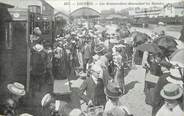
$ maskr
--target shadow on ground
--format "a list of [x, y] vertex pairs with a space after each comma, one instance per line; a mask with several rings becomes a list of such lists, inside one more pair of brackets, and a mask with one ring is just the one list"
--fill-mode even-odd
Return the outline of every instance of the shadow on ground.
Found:
[[125, 86], [125, 94], [129, 92], [129, 91], [135, 87], [135, 84], [140, 83], [137, 81], [133, 81], [131, 82], [126, 85]]

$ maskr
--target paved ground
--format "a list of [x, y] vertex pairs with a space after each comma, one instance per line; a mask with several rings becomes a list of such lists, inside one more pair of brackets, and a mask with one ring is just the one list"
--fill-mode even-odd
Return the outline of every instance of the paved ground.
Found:
[[137, 66], [137, 69], [131, 70], [127, 76], [125, 78], [125, 82], [126, 86], [127, 94], [125, 94], [125, 95], [121, 97], [120, 101], [126, 106], [128, 107], [134, 116], [151, 116], [151, 107], [145, 104], [145, 96], [143, 91], [144, 85], [144, 79], [145, 71], [141, 66]]

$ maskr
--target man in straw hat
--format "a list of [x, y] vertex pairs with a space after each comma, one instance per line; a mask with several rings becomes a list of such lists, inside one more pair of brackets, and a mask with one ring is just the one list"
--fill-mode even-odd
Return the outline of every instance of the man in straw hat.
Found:
[[170, 62], [172, 64], [172, 68], [169, 69], [169, 73], [166, 73], [161, 76], [161, 79], [160, 77], [154, 89], [154, 92], [152, 98], [153, 96], [153, 101], [152, 99], [153, 103], [152, 105], [153, 107], [152, 114], [155, 115], [155, 114], [161, 106], [162, 104], [163, 106], [163, 101], [164, 101], [161, 95], [160, 94], [161, 89], [167, 84], [170, 83], [176, 84], [183, 88], [183, 73], [184, 65], [181, 61], [179, 62], [175, 60], [173, 60], [173, 57]]
[[[111, 82], [110, 81], [105, 89], [105, 93], [107, 97], [108, 100], [105, 106], [104, 112], [105, 116], [106, 116], [107, 113], [107, 115], [108, 116], [108, 114], [112, 114], [112, 116], [120, 116], [120, 115], [121, 114], [122, 114], [121, 116], [128, 116], [130, 115], [130, 113], [127, 107], [122, 105], [119, 100], [119, 99], [123, 94], [120, 88], [116, 86], [116, 84]], [[115, 113], [114, 111], [116, 110], [120, 113], [119, 115], [114, 115], [116, 114]]]
[[70, 105], [66, 102], [65, 101], [57, 100], [54, 98], [54, 96], [49, 93], [45, 94], [41, 101], [41, 106], [44, 108], [48, 108], [50, 111], [52, 116], [69, 116], [69, 114], [72, 110], [73, 109], [71, 105]]
[[10, 96], [5, 102], [4, 115], [9, 116], [9, 115], [13, 115], [13, 116], [18, 114], [19, 112], [20, 98], [26, 94], [25, 90], [24, 85], [20, 84], [22, 83], [15, 82], [13, 83], [11, 83], [7, 85], [7, 89], [9, 90], [10, 94]]
[[170, 84], [166, 84], [160, 92], [160, 94], [165, 100], [163, 101], [165, 101], [164, 105], [160, 108], [156, 114], [156, 116], [184, 116], [184, 112], [182, 110], [180, 106], [179, 97], [180, 99], [183, 94], [183, 90], [179, 85], [175, 84], [168, 83]]

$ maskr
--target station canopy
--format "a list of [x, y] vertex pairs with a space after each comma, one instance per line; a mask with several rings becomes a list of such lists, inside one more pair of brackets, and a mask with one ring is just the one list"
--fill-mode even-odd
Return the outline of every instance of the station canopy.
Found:
[[71, 17], [78, 18], [96, 18], [100, 16], [100, 13], [97, 11], [91, 8], [87, 7], [84, 7], [80, 8], [74, 11], [70, 14]]

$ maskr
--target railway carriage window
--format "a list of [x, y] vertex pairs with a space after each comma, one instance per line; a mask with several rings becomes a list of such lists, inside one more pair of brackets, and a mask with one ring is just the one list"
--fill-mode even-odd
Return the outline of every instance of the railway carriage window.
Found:
[[50, 22], [46, 21], [43, 21], [43, 29], [42, 27], [43, 34], [48, 34], [50, 29]]
[[5, 48], [8, 49], [12, 49], [12, 23], [10, 22], [8, 23], [6, 23], [5, 26]]

